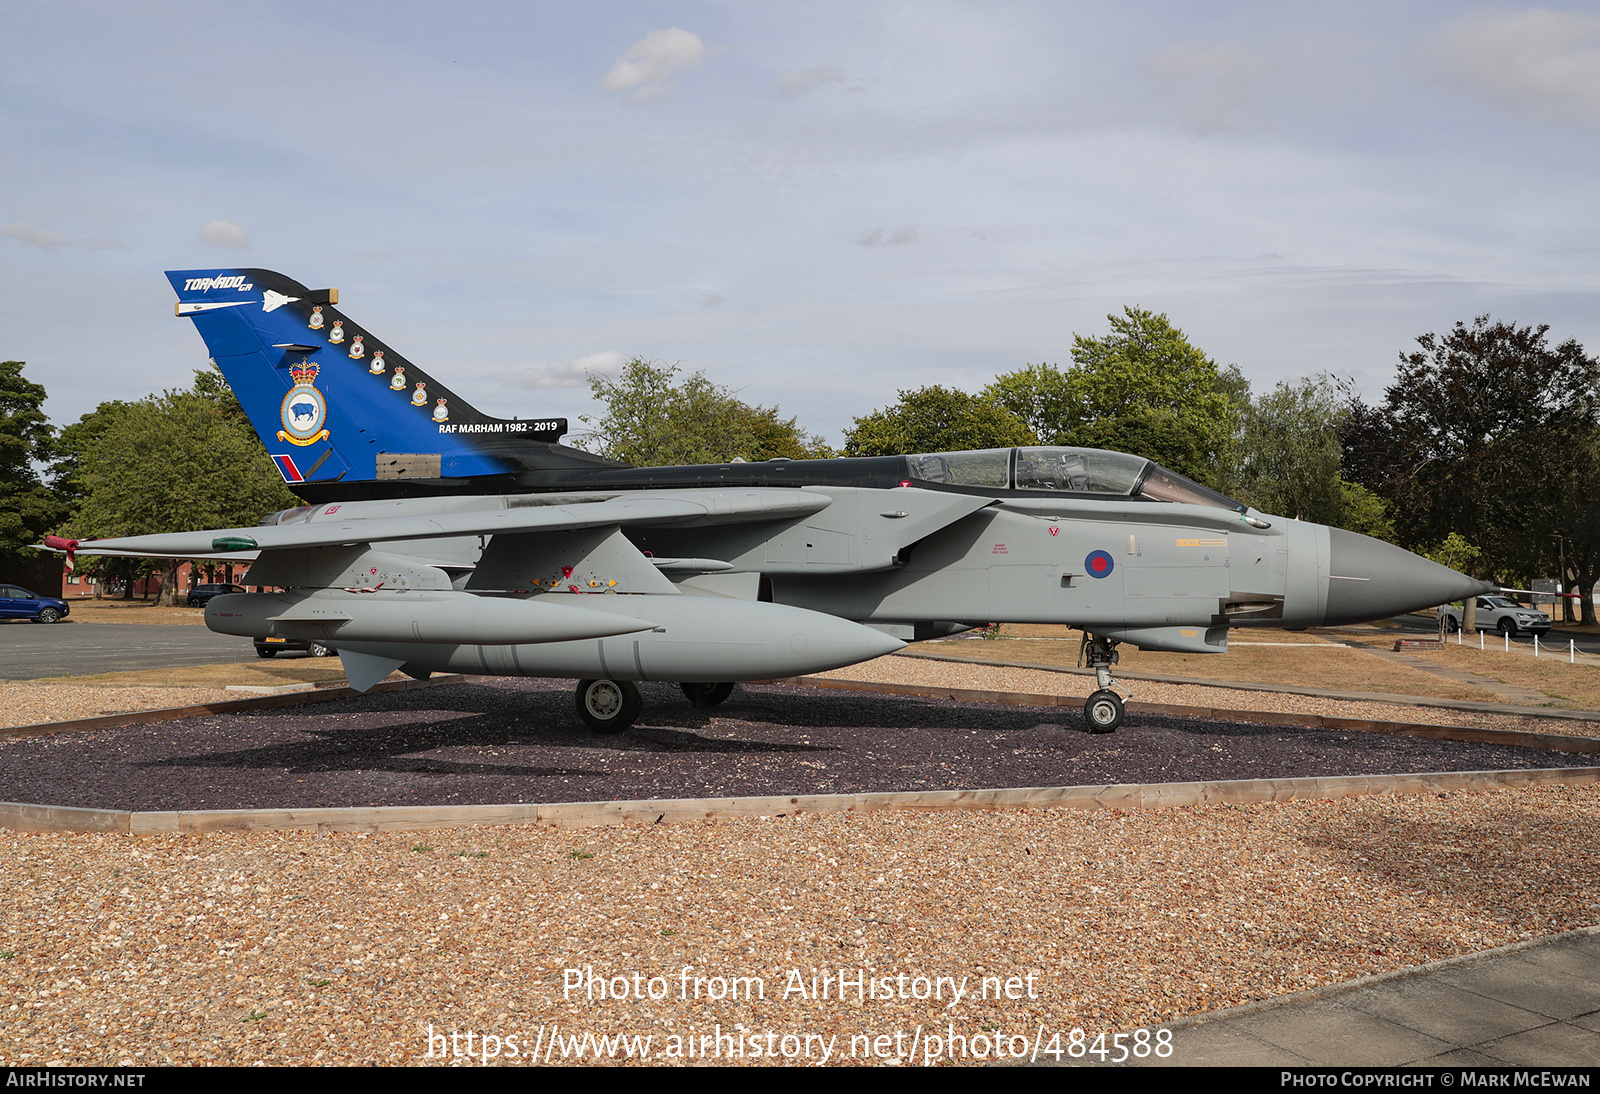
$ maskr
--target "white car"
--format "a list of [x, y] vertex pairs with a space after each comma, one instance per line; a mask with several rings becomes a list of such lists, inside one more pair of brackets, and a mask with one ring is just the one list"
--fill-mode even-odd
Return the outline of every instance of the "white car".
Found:
[[[1479, 630], [1496, 630], [1505, 635], [1513, 637], [1522, 634], [1546, 635], [1552, 628], [1551, 618], [1538, 609], [1522, 606], [1511, 598], [1500, 595], [1477, 596], [1475, 624]], [[1442, 609], [1448, 631], [1455, 632], [1461, 630], [1464, 608], [1453, 604]]]

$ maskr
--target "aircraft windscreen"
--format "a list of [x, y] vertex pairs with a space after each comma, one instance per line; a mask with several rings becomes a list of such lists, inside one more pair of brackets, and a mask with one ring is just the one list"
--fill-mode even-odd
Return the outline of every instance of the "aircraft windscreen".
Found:
[[1141, 457], [1105, 450], [1058, 447], [1025, 447], [1017, 449], [1015, 488], [1021, 490], [1042, 490], [1126, 496], [1132, 495], [1149, 461]]
[[1157, 501], [1209, 506], [1244, 513], [1246, 506], [1211, 489], [1156, 464], [1152, 464], [1150, 472], [1138, 491], [1141, 496]]

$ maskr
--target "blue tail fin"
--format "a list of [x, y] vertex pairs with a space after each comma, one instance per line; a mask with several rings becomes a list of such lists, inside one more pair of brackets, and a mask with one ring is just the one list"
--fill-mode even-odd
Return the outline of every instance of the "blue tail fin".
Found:
[[539, 457], [567, 431], [566, 419], [510, 420], [486, 416], [337, 310], [338, 290], [312, 290], [280, 274], [258, 269], [168, 271], [168, 278], [179, 297], [175, 314], [190, 317], [285, 479], [290, 485], [396, 479], [433, 480], [512, 475], [540, 464]]

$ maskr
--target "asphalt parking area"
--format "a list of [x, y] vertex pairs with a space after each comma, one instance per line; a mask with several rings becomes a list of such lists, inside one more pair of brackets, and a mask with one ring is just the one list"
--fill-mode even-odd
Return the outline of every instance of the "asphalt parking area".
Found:
[[0, 744], [0, 800], [140, 811], [211, 809], [495, 804], [1086, 785], [1586, 766], [1593, 757], [1542, 750], [1136, 713], [1113, 735], [1086, 734], [1077, 711], [765, 685], [740, 686], [724, 705], [698, 711], [671, 684], [644, 685], [645, 709], [636, 727], [616, 736], [596, 736], [578, 722], [569, 681], [503, 679], [276, 709], [20, 739]]

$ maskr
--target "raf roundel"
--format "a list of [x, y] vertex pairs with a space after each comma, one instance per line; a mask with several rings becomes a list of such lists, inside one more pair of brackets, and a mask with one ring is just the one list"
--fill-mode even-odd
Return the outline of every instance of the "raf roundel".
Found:
[[1114, 568], [1114, 561], [1111, 555], [1102, 549], [1089, 553], [1085, 560], [1085, 567], [1088, 575], [1094, 578], [1104, 578], [1110, 575]]

